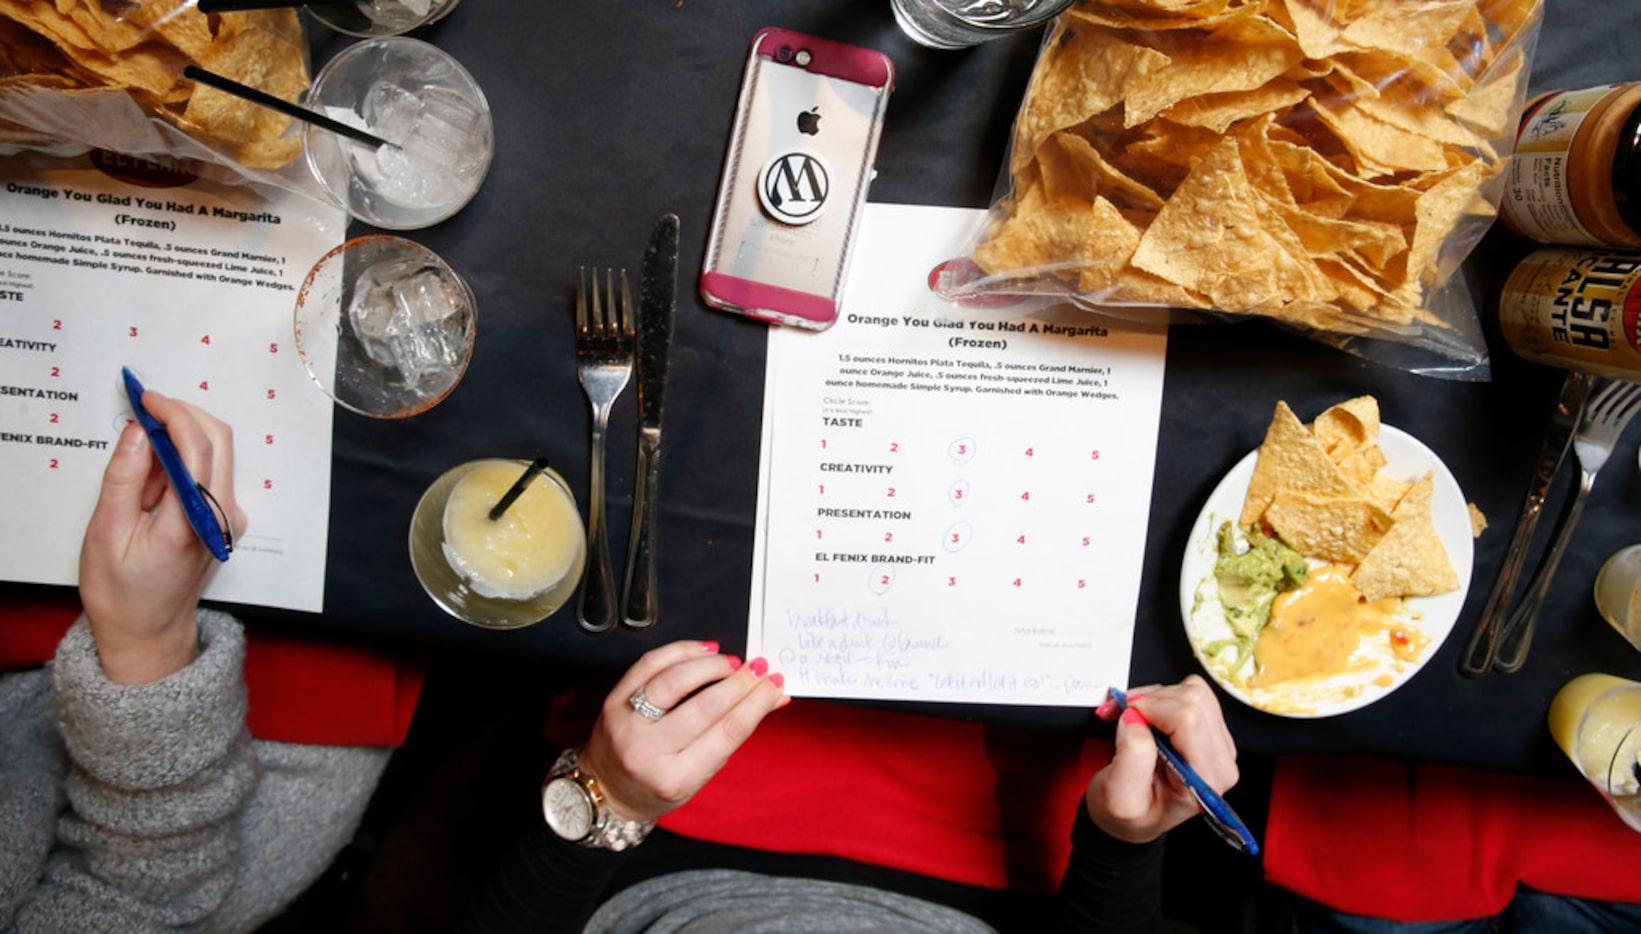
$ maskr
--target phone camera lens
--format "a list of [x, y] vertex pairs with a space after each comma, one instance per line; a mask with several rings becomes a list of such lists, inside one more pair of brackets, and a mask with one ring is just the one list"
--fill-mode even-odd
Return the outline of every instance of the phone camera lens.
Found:
[[798, 50], [795, 55], [795, 63], [800, 66], [807, 66], [810, 62], [812, 58], [811, 53], [807, 50]]
[[788, 46], [783, 46], [778, 49], [777, 55], [777, 59], [782, 62], [786, 62], [791, 60], [793, 56], [793, 50]]

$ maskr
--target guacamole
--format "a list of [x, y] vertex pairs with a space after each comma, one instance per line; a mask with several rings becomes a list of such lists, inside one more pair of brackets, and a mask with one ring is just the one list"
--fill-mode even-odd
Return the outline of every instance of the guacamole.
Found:
[[1214, 569], [1226, 618], [1240, 644], [1248, 645], [1270, 619], [1273, 602], [1278, 593], [1297, 589], [1305, 584], [1308, 574], [1307, 560], [1298, 552], [1277, 540], [1256, 531], [1249, 533], [1247, 550], [1238, 554], [1232, 523], [1226, 521], [1218, 531], [1218, 556]]

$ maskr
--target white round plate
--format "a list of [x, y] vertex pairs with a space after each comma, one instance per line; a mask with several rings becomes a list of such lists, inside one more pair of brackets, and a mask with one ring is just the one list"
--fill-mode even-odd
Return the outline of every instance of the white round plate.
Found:
[[[1470, 518], [1465, 498], [1450, 471], [1428, 447], [1404, 431], [1382, 425], [1378, 443], [1387, 460], [1382, 474], [1410, 482], [1433, 470], [1432, 513], [1435, 527], [1459, 580], [1458, 588], [1446, 594], [1405, 599], [1407, 619], [1428, 639], [1421, 655], [1415, 661], [1393, 664], [1387, 659], [1381, 667], [1281, 689], [1250, 689], [1234, 680], [1224, 663], [1207, 658], [1203, 647], [1231, 636], [1213, 575], [1216, 531], [1223, 522], [1238, 519], [1257, 458], [1257, 449], [1238, 462], [1213, 490], [1192, 528], [1182, 564], [1180, 584], [1181, 611], [1188, 639], [1202, 667], [1228, 694], [1258, 709], [1287, 717], [1312, 718], [1331, 716], [1365, 707], [1406, 683], [1442, 647], [1462, 609], [1472, 574], [1473, 550]], [[1253, 665], [1249, 657], [1243, 667]]]

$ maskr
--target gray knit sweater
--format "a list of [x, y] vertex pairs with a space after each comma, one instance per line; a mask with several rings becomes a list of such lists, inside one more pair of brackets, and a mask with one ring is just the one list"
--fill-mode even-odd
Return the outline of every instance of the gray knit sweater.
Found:
[[226, 614], [200, 610], [201, 654], [186, 668], [151, 684], [128, 686], [110, 682], [103, 674], [88, 624], [82, 617], [65, 635], [49, 667], [0, 677], [0, 932], [143, 931], [246, 931], [274, 915], [318, 876], [350, 838], [388, 758], [389, 749], [286, 744], [252, 740], [245, 727], [244, 640], [239, 624]]

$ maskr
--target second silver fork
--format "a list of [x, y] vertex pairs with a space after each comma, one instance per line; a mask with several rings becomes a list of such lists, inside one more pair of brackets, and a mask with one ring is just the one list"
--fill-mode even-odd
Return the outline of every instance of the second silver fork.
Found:
[[1527, 656], [1536, 622], [1555, 572], [1570, 540], [1598, 471], [1604, 466], [1616, 441], [1641, 405], [1641, 384], [1613, 380], [1591, 397], [1572, 443], [1580, 470], [1579, 484], [1555, 531], [1553, 541], [1521, 603], [1505, 622], [1498, 638], [1498, 651], [1492, 667], [1503, 673], [1513, 673], [1521, 668]]
[[607, 425], [612, 405], [630, 380], [634, 356], [634, 320], [626, 272], [620, 270], [618, 294], [614, 270], [580, 267], [576, 304], [576, 344], [578, 377], [592, 408], [592, 421], [589, 470], [590, 478], [587, 535], [587, 560], [577, 608], [577, 621], [587, 631], [600, 632], [613, 628], [620, 613], [608, 542], [604, 486]]

